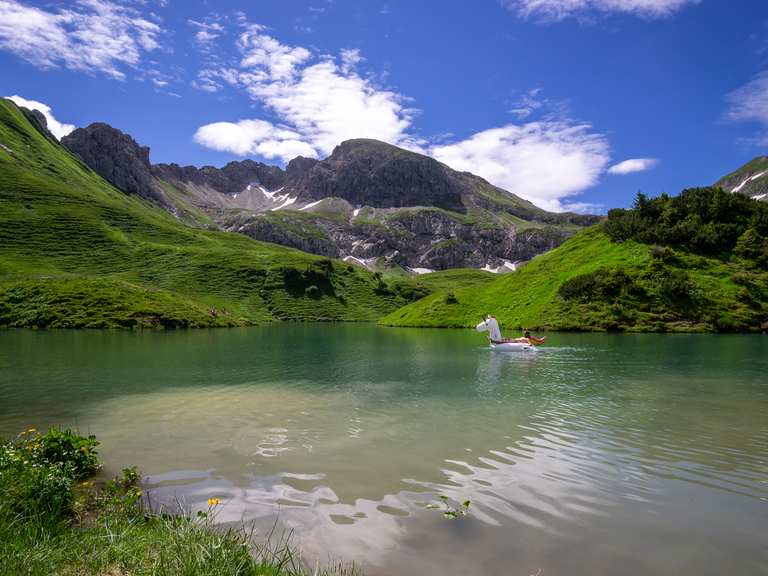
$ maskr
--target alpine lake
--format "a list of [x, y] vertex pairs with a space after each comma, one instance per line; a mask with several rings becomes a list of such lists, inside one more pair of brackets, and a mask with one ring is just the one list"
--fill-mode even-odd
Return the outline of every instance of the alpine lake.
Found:
[[[271, 533], [287, 534], [309, 563], [355, 562], [367, 574], [626, 575], [768, 575], [768, 337], [746, 335], [550, 334], [547, 345], [535, 352], [494, 352], [475, 331], [396, 329], [370, 325], [277, 324], [257, 328], [162, 332], [60, 331], [0, 331], [0, 435], [9, 437], [29, 427], [58, 425], [97, 435], [107, 477], [135, 464], [145, 477], [144, 486], [152, 505], [205, 511], [209, 497], [222, 500], [215, 510], [217, 522], [253, 525], [257, 539]], [[466, 516], [459, 503], [471, 501]]]

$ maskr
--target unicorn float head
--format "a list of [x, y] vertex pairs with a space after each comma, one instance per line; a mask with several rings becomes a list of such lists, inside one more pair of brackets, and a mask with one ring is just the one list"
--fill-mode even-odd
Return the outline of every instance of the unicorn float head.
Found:
[[498, 342], [502, 341], [502, 337], [500, 328], [498, 322], [494, 316], [488, 315], [485, 320], [477, 325], [476, 330], [479, 332], [489, 332], [490, 340]]

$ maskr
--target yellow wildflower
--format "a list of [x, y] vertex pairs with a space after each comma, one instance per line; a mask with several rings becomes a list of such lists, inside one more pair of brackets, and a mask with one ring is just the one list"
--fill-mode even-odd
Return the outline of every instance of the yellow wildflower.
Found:
[[33, 433], [37, 432], [37, 429], [33, 427], [31, 427], [25, 432], [29, 433]]
[[219, 505], [220, 503], [220, 499], [213, 497], [215, 498], [209, 498], [207, 502], [209, 507], [213, 507]]

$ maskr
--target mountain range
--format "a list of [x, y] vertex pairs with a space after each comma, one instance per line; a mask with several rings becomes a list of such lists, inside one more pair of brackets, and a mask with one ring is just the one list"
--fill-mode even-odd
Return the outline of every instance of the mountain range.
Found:
[[[611, 209], [606, 218], [546, 212], [474, 175], [455, 171], [427, 157], [371, 140], [344, 141], [325, 161], [297, 157], [285, 169], [247, 160], [219, 168], [150, 164], [149, 149], [138, 145], [131, 137], [101, 123], [74, 132], [61, 143], [47, 131], [43, 115], [0, 99], [0, 326], [39, 327], [189, 327], [250, 325], [279, 319], [369, 321], [412, 326], [469, 326], [492, 310], [506, 327], [575, 330], [694, 331], [768, 331], [768, 208], [764, 188], [768, 159], [759, 157], [711, 187], [650, 199], [640, 193], [631, 209]], [[478, 269], [514, 259], [531, 260], [518, 271], [500, 275]], [[417, 275], [426, 262], [436, 267], [470, 266]]]
[[11, 100], [0, 99], [0, 326], [55, 328], [207, 327], [252, 325], [277, 320], [371, 321], [441, 287], [442, 282], [465, 285], [486, 280], [490, 274], [479, 271], [435, 273], [428, 283], [417, 282], [410, 276], [383, 275], [364, 268], [253, 239], [243, 235], [187, 225], [163, 207], [164, 197], [145, 197], [146, 174], [124, 170], [127, 161], [142, 164], [141, 149], [135, 157], [99, 166], [133, 190], [129, 194], [113, 186], [47, 132], [42, 116], [17, 107]]
[[418, 272], [467, 267], [498, 271], [512, 271], [518, 264], [555, 247], [583, 227], [599, 222], [599, 216], [551, 213], [472, 174], [453, 170], [432, 158], [375, 140], [361, 139], [344, 141], [324, 160], [296, 157], [284, 169], [249, 160], [231, 162], [222, 168], [151, 164], [149, 149], [138, 144], [132, 137], [101, 122], [74, 131], [60, 142], [117, 189], [145, 198], [169, 211], [188, 224], [242, 233], [255, 239], [297, 248], [303, 251], [341, 259], [373, 269], [392, 266]]

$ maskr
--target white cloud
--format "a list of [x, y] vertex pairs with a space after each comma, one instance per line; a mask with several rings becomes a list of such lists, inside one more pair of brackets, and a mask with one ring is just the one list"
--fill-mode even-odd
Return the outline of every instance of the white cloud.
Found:
[[304, 68], [294, 82], [256, 83], [248, 87], [249, 93], [262, 102], [282, 119], [293, 126], [308, 139], [310, 143], [322, 153], [329, 154], [339, 142], [352, 138], [373, 138], [396, 144], [404, 144], [410, 139], [406, 132], [412, 121], [412, 112], [404, 107], [402, 97], [397, 93], [380, 89], [355, 73], [344, 74], [333, 60], [326, 60]]
[[748, 83], [727, 96], [729, 107], [727, 114], [730, 119], [736, 121], [756, 121], [763, 124], [768, 125], [768, 72], [762, 72], [756, 76]]
[[561, 205], [563, 211], [580, 213], [585, 214], [597, 214], [604, 213], [606, 209], [605, 204], [596, 203], [574, 202], [567, 202]]
[[241, 68], [254, 69], [268, 73], [270, 80], [274, 82], [289, 81], [295, 76], [297, 67], [301, 65], [311, 58], [311, 52], [305, 48], [285, 45], [272, 37], [263, 33], [264, 27], [259, 25], [249, 25], [246, 31], [241, 34], [238, 41], [238, 47], [243, 55], [240, 64]]
[[42, 113], [46, 118], [48, 130], [59, 140], [70, 133], [75, 129], [74, 125], [62, 123], [55, 118], [50, 107], [43, 103], [32, 100], [28, 100], [16, 95], [6, 97], [19, 106], [38, 111]]
[[726, 100], [728, 107], [725, 115], [728, 120], [736, 122], [754, 122], [760, 125], [760, 129], [754, 136], [744, 139], [744, 142], [750, 145], [763, 146], [768, 145], [768, 70], [756, 75], [746, 84], [727, 95]]
[[537, 88], [528, 91], [519, 98], [513, 103], [513, 108], [508, 111], [514, 115], [520, 120], [525, 120], [545, 105], [546, 101], [540, 97], [541, 89]]
[[561, 121], [530, 122], [523, 125], [512, 125], [486, 130], [457, 143], [432, 147], [430, 151], [431, 155], [455, 169], [469, 171], [481, 176], [497, 186], [531, 201], [542, 208], [558, 211], [567, 208], [562, 200], [575, 195], [596, 184], [609, 160], [609, 145], [604, 136], [594, 133], [590, 124]]
[[[216, 93], [228, 85], [242, 89], [257, 103], [276, 118], [276, 123], [255, 119], [204, 125], [195, 134], [195, 141], [205, 146], [243, 156], [253, 154], [287, 161], [298, 155], [317, 157], [327, 156], [342, 141], [354, 138], [373, 138], [431, 155], [455, 169], [470, 171], [509, 191], [552, 211], [573, 208], [584, 209], [587, 204], [570, 204], [567, 199], [594, 185], [605, 170], [610, 158], [608, 142], [603, 135], [595, 133], [590, 125], [569, 120], [566, 114], [552, 115], [544, 121], [509, 125], [480, 132], [460, 142], [431, 144], [416, 136], [412, 127], [415, 111], [407, 105], [408, 98], [394, 91], [385, 89], [358, 71], [356, 66], [364, 60], [358, 50], [346, 49], [336, 58], [317, 54], [305, 48], [285, 45], [265, 33], [265, 28], [239, 20], [244, 32], [237, 37], [238, 61], [207, 68], [199, 72], [196, 85], [201, 89]], [[542, 107], [564, 109], [541, 98], [537, 90], [525, 94], [526, 118]]]
[[199, 46], [203, 48], [207, 48], [217, 39], [221, 36], [225, 29], [221, 23], [216, 21], [207, 21], [201, 22], [190, 19], [187, 23], [197, 29], [195, 35], [195, 39]]
[[368, 137], [411, 147], [417, 146], [419, 142], [408, 133], [415, 112], [405, 105], [405, 98], [398, 93], [381, 88], [371, 80], [360, 75], [355, 68], [363, 59], [358, 50], [345, 48], [338, 58], [317, 55], [305, 47], [285, 45], [266, 33], [262, 26], [241, 22], [244, 28], [236, 43], [240, 56], [236, 66], [225, 66], [201, 70], [195, 84], [200, 89], [211, 92], [220, 91], [226, 83], [244, 89], [250, 97], [275, 115], [281, 123], [290, 127], [305, 145], [305, 152], [311, 149], [315, 155], [327, 155], [342, 141], [352, 138]]
[[629, 159], [618, 163], [612, 166], [608, 169], [608, 173], [615, 175], [624, 175], [649, 170], [657, 166], [659, 162], [658, 159], [652, 158], [639, 158], [637, 159]]
[[669, 16], [689, 5], [697, 4], [702, 0], [501, 0], [503, 5], [523, 18], [536, 17], [548, 20], [559, 21], [569, 17], [583, 15], [591, 12], [614, 13], [625, 13], [647, 18], [661, 18]]
[[194, 136], [194, 140], [198, 143], [209, 148], [221, 151], [226, 151], [241, 156], [256, 154], [269, 159], [278, 158], [284, 161], [288, 161], [300, 155], [313, 157], [317, 155], [315, 150], [309, 145], [301, 141], [299, 134], [287, 128], [276, 126], [269, 122], [261, 120], [242, 120], [236, 123], [221, 122], [205, 125], [198, 129]]
[[364, 61], [359, 49], [342, 49], [340, 54], [341, 62], [341, 69], [344, 74], [348, 74], [355, 69], [355, 68], [360, 62]]
[[143, 52], [149, 52], [158, 48], [162, 31], [159, 25], [142, 17], [134, 9], [116, 4], [107, 0], [79, 0], [68, 7], [55, 11], [38, 8], [13, 0], [0, 0], [0, 49], [8, 51], [38, 67], [45, 69], [62, 66], [74, 70], [103, 73], [113, 78], [122, 79], [126, 76], [121, 67], [138, 65]]

